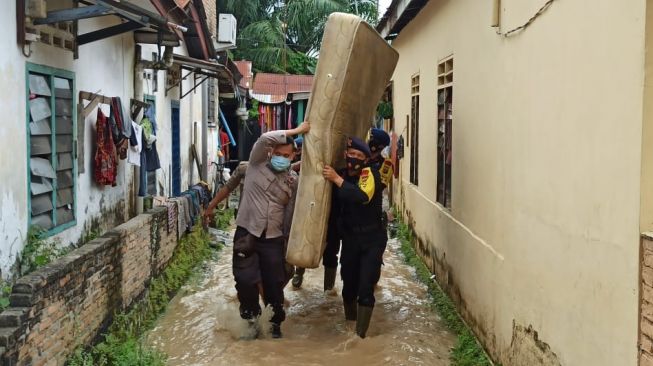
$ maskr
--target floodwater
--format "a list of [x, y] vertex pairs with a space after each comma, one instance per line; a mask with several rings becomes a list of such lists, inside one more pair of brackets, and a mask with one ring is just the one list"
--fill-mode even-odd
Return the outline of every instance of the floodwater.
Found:
[[[238, 305], [231, 268], [231, 241], [220, 253], [219, 259], [209, 264], [206, 276], [198, 283], [188, 286], [173, 300], [153, 331], [148, 336], [147, 342], [168, 355], [168, 365], [339, 365], [449, 365], [449, 352], [455, 341], [455, 336], [447, 330], [438, 316], [429, 309], [426, 287], [414, 281], [414, 270], [403, 263], [397, 241], [390, 240], [384, 258], [385, 264], [376, 292], [376, 305], [366, 339], [361, 339], [354, 334], [355, 323], [345, 321], [339, 291], [342, 285], [338, 278], [336, 288], [339, 292], [323, 293], [323, 268], [307, 270], [302, 288], [297, 291], [289, 284], [285, 291], [287, 318], [282, 325], [283, 339], [272, 339], [267, 333], [254, 340], [246, 340], [247, 330], [245, 322], [238, 316]], [[269, 319], [270, 312], [267, 308], [262, 317]]]

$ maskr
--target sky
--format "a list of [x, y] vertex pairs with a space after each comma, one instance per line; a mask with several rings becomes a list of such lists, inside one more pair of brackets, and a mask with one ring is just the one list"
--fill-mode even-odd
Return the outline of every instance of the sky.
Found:
[[393, 1], [391, 0], [379, 0], [379, 10], [380, 16], [382, 16], [384, 15], [387, 8], [390, 4]]

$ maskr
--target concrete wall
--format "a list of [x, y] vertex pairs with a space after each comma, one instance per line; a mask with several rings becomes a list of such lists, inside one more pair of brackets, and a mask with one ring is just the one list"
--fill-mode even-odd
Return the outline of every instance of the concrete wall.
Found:
[[[178, 103], [180, 110], [180, 134], [181, 176], [181, 191], [186, 190], [190, 185], [199, 182], [199, 175], [191, 154], [191, 144], [195, 142], [197, 146], [197, 153], [201, 154], [202, 133], [201, 129], [202, 113], [202, 87], [200, 86], [182, 99], [180, 91], [186, 92], [193, 88], [193, 79], [192, 75], [182, 82], [182, 88], [176, 87], [166, 93], [166, 71], [159, 71], [156, 75], [150, 70], [145, 71], [153, 78], [157, 78], [158, 87], [155, 92], [153, 79], [145, 79], [143, 83], [143, 93], [155, 97], [156, 102], [157, 122], [159, 128], [157, 146], [161, 162], [161, 169], [157, 171], [157, 187], [165, 189], [158, 191], [159, 195], [172, 196], [171, 178], [172, 162], [172, 134], [171, 111], [172, 103]], [[142, 56], [144, 60], [152, 60], [152, 53], [157, 51], [155, 45], [142, 45]], [[175, 54], [188, 55], [183, 46], [174, 49]], [[197, 140], [194, 139], [194, 128], [197, 124]], [[186, 75], [188, 71], [183, 71], [182, 75]]]
[[[418, 236], [418, 248], [444, 287], [457, 302], [462, 313], [494, 358], [506, 365], [635, 365], [637, 360], [640, 176], [643, 105], [645, 1], [604, 2], [557, 1], [523, 33], [505, 39], [490, 28], [492, 1], [458, 0], [432, 0], [392, 43], [401, 55], [394, 77], [394, 109], [397, 132], [409, 142], [405, 122], [410, 112], [410, 75], [420, 72], [419, 187], [409, 184], [410, 147], [406, 146], [395, 198]], [[453, 110], [453, 167], [451, 211], [436, 204], [437, 95], [437, 61], [454, 54]], [[525, 23], [544, 2], [504, 0], [502, 4], [502, 27], [504, 31]]]
[[168, 231], [168, 217], [166, 208], [156, 208], [150, 212], [138, 216], [48, 265], [18, 280], [15, 285], [11, 297], [11, 306], [0, 315], [0, 349], [3, 364], [24, 365], [64, 364], [67, 357], [80, 345], [89, 345], [107, 325], [114, 313], [127, 308], [142, 295], [150, 280], [165, 268], [177, 245], [177, 224], [171, 225], [172, 230]]
[[[81, 90], [122, 97], [123, 106], [128, 107], [129, 99], [139, 94], [134, 88], [134, 67], [135, 47], [132, 34], [128, 33], [81, 46], [78, 59], [74, 61], [72, 52], [41, 44], [34, 44], [32, 57], [25, 58], [16, 43], [15, 32], [16, 27], [15, 2], [7, 2], [0, 13], [0, 20], [6, 36], [0, 38], [0, 107], [3, 114], [3, 126], [0, 130], [0, 262], [0, 274], [5, 278], [13, 276], [12, 268], [25, 243], [28, 226], [27, 205], [28, 201], [27, 166], [25, 99], [25, 66], [27, 62], [68, 70], [75, 73], [77, 93]], [[123, 222], [135, 214], [138, 188], [134, 167], [124, 161], [119, 161], [117, 187], [99, 187], [94, 183], [92, 162], [95, 152], [95, 126], [96, 112], [94, 111], [83, 121], [78, 118], [78, 123], [85, 123], [85, 135], [77, 138], [84, 141], [84, 151], [85, 173], [79, 175], [77, 181], [77, 225], [53, 237], [63, 245], [79, 242], [83, 235], [92, 229], [104, 231]], [[159, 91], [155, 93], [157, 100], [157, 119], [160, 135], [157, 143], [162, 169], [157, 172], [158, 186], [163, 187], [159, 194], [170, 195], [171, 139], [170, 110], [171, 100], [180, 100], [178, 87], [165, 95], [165, 71], [159, 71]], [[202, 91], [199, 87], [197, 93], [192, 93], [180, 101], [181, 141], [182, 191], [198, 180], [198, 174], [191, 160], [190, 149], [193, 122], [198, 121], [198, 141], [201, 141], [201, 107]], [[102, 17], [78, 22], [80, 34], [118, 23], [117, 17]], [[143, 46], [143, 55], [149, 55], [156, 50], [154, 46]], [[193, 82], [191, 77], [184, 81], [184, 90], [189, 90]], [[139, 0], [138, 5], [153, 9], [147, 0]], [[144, 82], [144, 93], [152, 90], [151, 82]], [[184, 44], [174, 52], [186, 55]], [[108, 116], [108, 106], [101, 106]], [[201, 153], [201, 144], [197, 151]]]
[[[77, 92], [81, 90], [93, 92], [99, 91], [107, 96], [120, 96], [127, 104], [133, 93], [133, 75], [132, 71], [134, 46], [130, 33], [80, 47], [78, 60], [74, 60], [71, 52], [41, 44], [34, 44], [32, 57], [25, 59], [16, 43], [15, 34], [15, 1], [4, 4], [0, 16], [6, 36], [0, 40], [0, 108], [4, 115], [3, 126], [0, 130], [0, 176], [3, 182], [0, 188], [0, 211], [2, 215], [0, 227], [0, 269], [4, 278], [10, 275], [10, 270], [23, 246], [28, 227], [27, 204], [28, 200], [27, 165], [25, 98], [25, 66], [27, 62], [68, 70], [75, 72]], [[127, 216], [127, 206], [133, 174], [130, 166], [122, 160], [118, 168], [117, 187], [98, 187], [93, 180], [92, 163], [95, 151], [95, 138], [94, 129], [96, 113], [92, 113], [85, 121], [79, 119], [77, 123], [85, 123], [85, 136], [77, 136], [84, 141], [84, 153], [85, 173], [79, 175], [77, 182], [77, 225], [56, 236], [63, 244], [76, 243], [85, 231], [89, 229], [94, 219], [101, 230], [123, 223]], [[114, 24], [118, 21], [110, 18], [98, 18], [94, 20], [79, 22], [80, 32], [85, 32]], [[102, 106], [103, 111], [108, 114], [108, 106]]]

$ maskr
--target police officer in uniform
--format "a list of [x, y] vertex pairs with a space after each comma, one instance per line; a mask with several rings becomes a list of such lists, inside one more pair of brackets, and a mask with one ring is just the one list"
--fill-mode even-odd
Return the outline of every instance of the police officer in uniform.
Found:
[[341, 268], [341, 275], [343, 282], [342, 296], [346, 320], [356, 320], [356, 332], [362, 339], [366, 336], [375, 302], [374, 286], [380, 275], [383, 254], [387, 243], [387, 235], [382, 222], [382, 187], [380, 173], [368, 164], [371, 154], [368, 144], [355, 137], [349, 139], [346, 154], [347, 168], [339, 173], [329, 166], [324, 167], [323, 176], [335, 185], [336, 205], [332, 207], [339, 226], [339, 234], [342, 239]]
[[237, 227], [234, 237], [233, 260], [233, 269], [240, 306], [240, 314], [243, 319], [247, 319], [252, 327], [256, 328], [256, 319], [261, 313], [258, 295], [262, 292], [265, 304], [270, 305], [274, 313], [271, 319], [271, 333], [274, 338], [281, 338], [281, 323], [285, 318], [283, 288], [287, 280], [285, 268], [285, 246], [292, 219], [297, 186], [297, 174], [289, 168], [297, 150], [292, 136], [310, 131], [310, 124], [306, 121], [297, 128], [286, 131], [273, 131], [263, 134], [253, 146], [245, 178], [238, 218], [236, 222]]
[[384, 188], [388, 187], [393, 175], [393, 165], [391, 160], [383, 157], [382, 152], [386, 147], [390, 145], [390, 137], [386, 131], [378, 128], [372, 128], [370, 132], [370, 136], [368, 141], [368, 145], [370, 149], [371, 155], [369, 164], [379, 171]]

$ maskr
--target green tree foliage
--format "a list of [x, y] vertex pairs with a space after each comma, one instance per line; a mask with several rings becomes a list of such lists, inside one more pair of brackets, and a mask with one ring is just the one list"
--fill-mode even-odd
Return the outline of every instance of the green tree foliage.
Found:
[[357, 14], [371, 24], [375, 24], [377, 20], [377, 0], [247, 0], [226, 0], [218, 3], [220, 12], [234, 14], [238, 22], [238, 48], [232, 52], [235, 58], [251, 60], [255, 71], [297, 74], [310, 74], [314, 73], [321, 40], [328, 15], [334, 12], [343, 12]]

